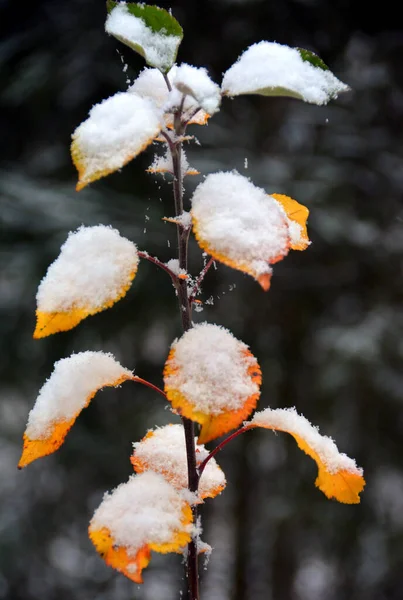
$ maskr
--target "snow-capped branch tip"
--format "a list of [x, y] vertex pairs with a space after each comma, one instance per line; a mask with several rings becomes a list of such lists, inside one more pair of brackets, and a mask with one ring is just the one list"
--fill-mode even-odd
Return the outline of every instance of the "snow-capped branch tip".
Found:
[[141, 55], [149, 66], [155, 67], [163, 73], [168, 72], [175, 62], [179, 46], [183, 37], [183, 32], [182, 28], [170, 12], [153, 5], [147, 5], [143, 3], [125, 2], [116, 2], [112, 0], [107, 0], [107, 8], [108, 14], [105, 26], [105, 31]]
[[41, 338], [57, 332], [69, 330], [85, 318], [110, 307], [116, 302], [125, 296], [136, 274], [139, 260], [137, 248], [133, 242], [121, 236], [117, 230], [106, 226], [101, 225], [90, 227], [80, 227], [76, 232], [70, 232], [67, 240], [63, 245], [59, 256], [49, 267], [39, 286], [37, 294], [37, 323], [33, 338]]
[[89, 184], [120, 169], [140, 153], [158, 136], [163, 124], [161, 111], [149, 100], [128, 92], [120, 92], [92, 107], [88, 119], [81, 124], [74, 132], [72, 136], [71, 153], [73, 161], [78, 171], [79, 179], [76, 188], [78, 192]]
[[136, 583], [142, 583], [142, 570], [147, 567], [151, 557], [151, 551], [162, 553], [182, 552], [191, 539], [192, 523], [192, 512], [190, 506], [181, 496], [178, 491], [159, 474], [151, 471], [137, 475], [133, 475], [126, 483], [122, 484], [111, 493], [105, 495], [103, 501], [95, 512], [89, 527], [89, 535], [98, 552], [108, 565], [118, 570]]
[[115, 387], [127, 380], [133, 379], [133, 373], [119, 364], [111, 354], [87, 351], [72, 355], [55, 363], [53, 372], [41, 389], [34, 406], [29, 415], [27, 427], [23, 437], [24, 441], [22, 454], [18, 467], [22, 468], [37, 459], [55, 452], [63, 443], [68, 432], [83, 409], [87, 407], [97, 391], [104, 387]]
[[338, 94], [350, 90], [348, 86], [336, 78], [322, 60], [312, 52], [301, 48], [293, 48], [273, 42], [262, 41], [251, 46], [239, 57], [237, 61], [224, 75], [222, 85], [223, 95], [236, 96], [244, 94], [256, 94], [268, 96], [289, 96], [319, 105], [327, 104], [332, 98], [337, 98]]
[[[185, 443], [185, 437], [183, 425], [176, 425], [170, 424], [163, 427], [150, 430], [142, 440], [133, 444], [134, 451], [131, 460], [134, 469], [138, 473], [150, 470], [159, 473], [179, 491], [188, 490], [188, 481], [187, 458]], [[224, 474], [213, 458], [208, 464], [199, 482], [198, 493], [200, 499], [213, 498], [219, 494], [225, 488], [226, 482]], [[209, 453], [204, 446], [196, 444], [196, 461], [199, 466], [207, 457]]]
[[328, 498], [334, 498], [342, 503], [355, 504], [360, 502], [359, 496], [365, 485], [362, 469], [357, 466], [355, 461], [339, 451], [336, 445], [332, 439], [319, 433], [318, 429], [311, 424], [304, 416], [298, 414], [295, 408], [281, 409], [272, 409], [268, 408], [255, 414], [251, 421], [244, 423], [244, 429], [260, 427], [288, 433], [294, 437], [300, 449], [314, 459], [318, 467], [318, 474], [315, 484]]
[[247, 345], [238, 340], [227, 330], [217, 325], [202, 323], [195, 326], [173, 343], [164, 370], [164, 379], [165, 391], [174, 411], [201, 424], [201, 429], [198, 441], [201, 445], [216, 438], [237, 427], [255, 408], [260, 394], [261, 372], [257, 360], [250, 352]]

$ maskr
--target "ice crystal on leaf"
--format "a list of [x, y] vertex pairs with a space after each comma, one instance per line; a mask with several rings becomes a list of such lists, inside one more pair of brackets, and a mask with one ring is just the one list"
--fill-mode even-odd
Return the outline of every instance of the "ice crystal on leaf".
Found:
[[318, 475], [315, 484], [328, 498], [334, 498], [342, 503], [353, 504], [360, 502], [359, 493], [363, 490], [365, 483], [362, 469], [357, 466], [355, 461], [344, 454], [339, 452], [337, 446], [331, 438], [321, 435], [318, 430], [303, 416], [298, 414], [294, 408], [284, 409], [273, 409], [269, 408], [255, 414], [250, 422], [245, 423], [245, 427], [261, 427], [286, 432], [293, 436], [299, 447], [303, 451], [316, 461], [318, 468]]
[[81, 227], [75, 232], [70, 232], [69, 237], [63, 245], [59, 256], [49, 267], [39, 286], [37, 294], [37, 322], [34, 337], [39, 338], [75, 327], [81, 320], [111, 306], [126, 294], [137, 271], [139, 259], [135, 244], [120, 235], [117, 230], [106, 226], [100, 225], [91, 227]]
[[120, 365], [111, 354], [87, 351], [72, 355], [55, 363], [53, 372], [41, 389], [34, 406], [29, 415], [27, 427], [24, 436], [24, 446], [22, 456], [19, 463], [20, 468], [39, 458], [55, 452], [63, 443], [64, 439], [80, 413], [89, 403], [99, 389], [108, 386], [117, 386], [129, 379], [133, 378], [133, 373]]
[[[182, 425], [169, 425], [149, 431], [142, 441], [133, 444], [134, 452], [131, 461], [136, 472], [140, 473], [147, 470], [152, 470], [162, 474], [177, 490], [185, 490], [188, 486], [188, 476], [184, 429]], [[210, 459], [201, 477], [198, 490], [200, 499], [216, 497], [225, 487], [226, 483], [224, 474], [214, 459]], [[203, 445], [196, 445], [196, 459], [198, 466], [210, 454]]]
[[159, 133], [163, 123], [161, 113], [152, 102], [133, 93], [120, 92], [96, 105], [91, 109], [88, 119], [81, 124], [74, 132], [72, 138], [71, 152], [73, 160], [79, 174], [79, 179], [76, 190], [80, 190], [90, 183], [114, 172], [121, 168], [145, 149]]
[[224, 75], [222, 85], [222, 93], [232, 96], [247, 94], [256, 94], [268, 96], [289, 96], [320, 105], [326, 104], [330, 100], [337, 97], [339, 93], [348, 91], [349, 87], [336, 78], [321, 60], [309, 51], [293, 48], [273, 42], [262, 41], [251, 46], [239, 57], [237, 61]]
[[165, 392], [175, 411], [188, 418], [198, 422], [202, 425], [198, 443], [203, 444], [224, 434], [238, 426], [254, 409], [260, 394], [261, 372], [256, 359], [245, 344], [236, 339], [229, 331], [217, 325], [203, 323], [195, 326], [173, 343], [164, 370]]
[[245, 177], [235, 172], [220, 172], [209, 175], [196, 189], [192, 198], [192, 207], [193, 229], [197, 240], [201, 248], [215, 259], [229, 266], [252, 275], [265, 290], [269, 289], [272, 270], [270, 265], [280, 260], [288, 253], [291, 243], [288, 219], [284, 210], [275, 199], [267, 195], [264, 190], [255, 186]]
[[152, 551], [162, 553], [177, 552], [181, 553], [191, 538], [192, 522], [192, 515], [190, 507], [170, 483], [157, 473], [150, 471], [137, 475], [131, 476], [127, 483], [122, 484], [111, 493], [105, 495], [103, 501], [95, 512], [90, 524], [89, 531], [90, 538], [99, 553], [108, 565], [118, 570], [137, 583], [142, 583], [142, 571], [149, 563]]

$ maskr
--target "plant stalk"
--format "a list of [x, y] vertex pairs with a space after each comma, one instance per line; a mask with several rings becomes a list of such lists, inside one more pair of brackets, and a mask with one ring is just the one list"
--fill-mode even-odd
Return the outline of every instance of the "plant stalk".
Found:
[[[173, 168], [173, 191], [176, 217], [180, 217], [183, 212], [183, 175], [181, 165], [182, 144], [180, 140], [186, 127], [182, 122], [182, 114], [183, 102], [174, 116], [174, 128], [176, 139], [167, 143], [171, 152]], [[185, 438], [188, 473], [188, 484], [190, 492], [197, 492], [199, 479], [196, 462], [194, 422], [182, 416]], [[199, 586], [197, 540], [193, 538], [188, 544], [186, 562], [186, 572], [188, 588], [188, 600], [199, 600]], [[187, 280], [178, 279], [176, 286], [183, 329], [184, 333], [192, 327], [192, 307], [188, 293]], [[188, 260], [188, 243], [190, 229], [178, 222], [177, 226], [179, 267], [187, 272]], [[197, 506], [192, 506], [194, 525], [197, 521]]]

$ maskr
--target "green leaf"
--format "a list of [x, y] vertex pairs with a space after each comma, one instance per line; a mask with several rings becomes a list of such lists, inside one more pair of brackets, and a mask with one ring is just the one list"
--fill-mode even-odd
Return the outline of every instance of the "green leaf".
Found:
[[309, 62], [313, 66], [321, 69], [325, 71], [329, 71], [329, 67], [324, 63], [320, 57], [311, 51], [301, 48], [297, 47], [296, 49], [299, 53], [303, 61]]
[[183, 31], [181, 26], [169, 12], [156, 6], [129, 2], [117, 2], [113, 0], [107, 0], [107, 8], [108, 16], [105, 27], [108, 33], [143, 56], [149, 66], [154, 67], [165, 73], [175, 64], [178, 48], [183, 38]]

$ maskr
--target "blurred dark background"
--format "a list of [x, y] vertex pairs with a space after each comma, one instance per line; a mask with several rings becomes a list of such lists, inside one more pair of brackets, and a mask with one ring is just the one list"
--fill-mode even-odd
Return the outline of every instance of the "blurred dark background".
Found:
[[[249, 44], [265, 39], [315, 50], [353, 90], [324, 108], [290, 99], [247, 97], [224, 101], [222, 110], [206, 128], [193, 128], [202, 145], [189, 147], [189, 161], [203, 173], [236, 168], [266, 190], [290, 195], [310, 207], [309, 231], [313, 243], [305, 253], [292, 253], [275, 267], [272, 288], [266, 295], [251, 278], [221, 266], [207, 277], [202, 299], [215, 298], [195, 319], [221, 323], [249, 345], [262, 366], [264, 381], [260, 407], [295, 406], [364, 467], [367, 483], [360, 506], [346, 506], [327, 500], [314, 486], [316, 465], [298, 450], [291, 437], [256, 431], [239, 438], [218, 457], [229, 482], [222, 496], [204, 505], [204, 539], [215, 548], [207, 570], [202, 570], [202, 597], [211, 600], [403, 600], [403, 343], [402, 280], [403, 236], [403, 129], [403, 25], [385, 3], [362, 6], [343, 0], [213, 0], [209, 1], [175, 0], [158, 4], [171, 9], [186, 31], [178, 60], [208, 68], [216, 82]], [[171, 341], [181, 331], [173, 290], [166, 275], [144, 262], [128, 295], [112, 309], [84, 321], [75, 330], [34, 342], [33, 338], [36, 287], [70, 231], [80, 225], [111, 224], [143, 248], [167, 260], [175, 255], [175, 231], [160, 218], [172, 214], [171, 185], [144, 173], [153, 156], [152, 148], [119, 172], [76, 194], [76, 174], [69, 157], [70, 134], [85, 119], [91, 106], [126, 86], [144, 66], [140, 58], [104, 33], [105, 6], [101, 0], [40, 0], [28, 3], [0, 0], [1, 247], [0, 554], [0, 598], [10, 600], [177, 600], [184, 579], [180, 557], [155, 555], [140, 588], [104, 565], [87, 538], [87, 524], [104, 491], [126, 480], [131, 472], [131, 442], [140, 439], [149, 428], [175, 419], [152, 391], [126, 383], [120, 390], [103, 390], [80, 418], [60, 451], [20, 472], [16, 470], [27, 415], [55, 360], [86, 349], [110, 351], [126, 366], [161, 386], [161, 372]], [[192, 270], [196, 273], [202, 263], [198, 248], [192, 244]], [[122, 61], [130, 65], [127, 74], [122, 72]]]

